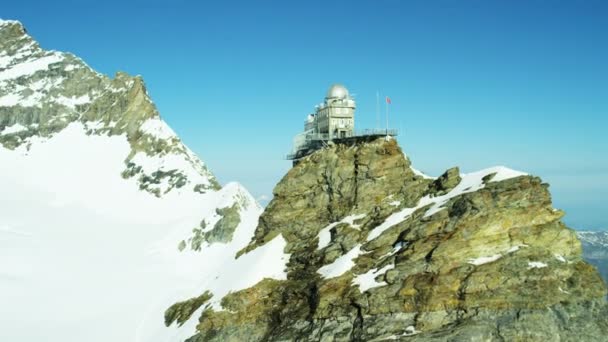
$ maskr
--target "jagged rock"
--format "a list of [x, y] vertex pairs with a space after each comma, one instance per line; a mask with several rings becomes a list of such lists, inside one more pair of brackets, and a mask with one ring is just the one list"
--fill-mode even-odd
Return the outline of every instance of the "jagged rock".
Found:
[[229, 302], [247, 304], [231, 305], [224, 301], [226, 311], [205, 310], [192, 341], [318, 340], [323, 341], [371, 340], [470, 341], [521, 341], [576, 340], [578, 335], [587, 341], [601, 341], [607, 333], [605, 287], [596, 270], [581, 259], [581, 247], [575, 233], [560, 222], [563, 212], [552, 208], [548, 186], [538, 178], [500, 167], [460, 176], [456, 167], [434, 181], [415, 175], [396, 142], [379, 140], [351, 145], [333, 144], [308, 156], [295, 165], [274, 189], [274, 198], [261, 216], [253, 241], [241, 253], [255, 251], [280, 233], [288, 241], [285, 250], [291, 254], [287, 280], [260, 283], [250, 289], [230, 294]]
[[165, 324], [168, 326], [175, 322], [181, 325], [187, 321], [193, 313], [197, 310], [213, 296], [209, 292], [205, 292], [200, 296], [183, 302], [177, 303], [173, 305], [165, 311]]
[[218, 242], [226, 243], [232, 240], [233, 235], [236, 228], [241, 221], [239, 211], [239, 207], [236, 202], [233, 206], [219, 209], [216, 209], [216, 214], [222, 217], [214, 226], [212, 230], [205, 232], [204, 238], [207, 242], [211, 243]]
[[461, 180], [459, 169], [458, 167], [454, 167], [449, 169], [432, 183], [429, 191], [431, 195], [438, 196], [444, 195], [454, 188]]

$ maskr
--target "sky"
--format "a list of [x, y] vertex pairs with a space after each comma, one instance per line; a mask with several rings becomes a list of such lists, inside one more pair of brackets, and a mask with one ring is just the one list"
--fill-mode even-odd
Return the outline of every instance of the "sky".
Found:
[[163, 118], [205, 162], [222, 183], [238, 180], [260, 199], [272, 197], [272, 189], [292, 164], [283, 158], [290, 151], [293, 136], [302, 130], [303, 120], [321, 102], [329, 85], [342, 82], [357, 98], [356, 128], [376, 128], [376, 93], [392, 98], [388, 125], [401, 131], [398, 140], [416, 168], [434, 176], [455, 165], [465, 173], [500, 164], [537, 175], [550, 184], [555, 206], [566, 211], [565, 222], [576, 229], [608, 229], [608, 2], [603, 0], [417, 1], [378, 0], [360, 1], [125, 1], [19, 1], [6, 2], [0, 8], [0, 18], [20, 20], [43, 48], [72, 52], [85, 60], [93, 68], [112, 77], [118, 70], [142, 76]]

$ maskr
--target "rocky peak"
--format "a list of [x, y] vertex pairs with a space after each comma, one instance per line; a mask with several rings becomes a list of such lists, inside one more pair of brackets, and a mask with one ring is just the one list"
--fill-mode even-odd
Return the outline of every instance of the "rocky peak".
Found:
[[124, 136], [131, 146], [131, 152], [125, 156], [125, 169], [122, 177], [135, 179], [141, 188], [158, 196], [186, 186], [192, 190], [199, 192], [219, 189], [219, 184], [205, 166], [182, 142], [161, 118], [156, 107], [148, 94], [143, 79], [139, 76], [134, 77], [119, 71], [113, 79], [96, 72], [73, 54], [41, 49], [18, 21], [1, 21], [0, 26], [0, 144], [8, 149], [31, 148], [35, 138], [51, 138], [70, 125], [80, 125], [87, 134], [99, 136]]
[[14, 49], [24, 45], [22, 43], [23, 41], [32, 42], [31, 38], [27, 34], [27, 32], [23, 25], [18, 21], [12, 20], [4, 20], [0, 19], [0, 37], [2, 38], [0, 42], [0, 48], [10, 51], [11, 48]]
[[605, 287], [596, 270], [581, 259], [581, 247], [575, 233], [561, 222], [563, 212], [552, 208], [548, 185], [536, 177], [502, 167], [496, 167], [463, 175], [454, 167], [435, 180], [417, 175], [395, 140], [379, 140], [350, 144], [333, 144], [306, 157], [293, 167], [275, 188], [274, 198], [261, 216], [252, 242], [240, 252], [241, 257], [260, 249], [281, 234], [286, 240], [285, 252], [290, 253], [286, 280], [261, 282], [249, 289], [230, 294], [222, 300], [223, 310], [208, 308], [203, 311], [195, 340], [386, 340], [415, 338], [424, 341], [530, 340], [534, 341], [583, 339], [600, 342], [608, 328], [599, 315], [606, 315]]

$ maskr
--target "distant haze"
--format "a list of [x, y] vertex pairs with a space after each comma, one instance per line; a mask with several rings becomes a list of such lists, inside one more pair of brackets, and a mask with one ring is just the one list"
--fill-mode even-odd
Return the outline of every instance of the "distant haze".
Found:
[[283, 157], [290, 150], [292, 136], [301, 130], [305, 116], [320, 102], [331, 83], [344, 83], [357, 98], [357, 128], [376, 127], [376, 91], [392, 98], [390, 125], [401, 130], [399, 142], [417, 168], [435, 176], [458, 164], [464, 173], [498, 164], [535, 174], [550, 183], [555, 206], [568, 212], [564, 222], [579, 229], [608, 229], [608, 137], [608, 43], [608, 2], [599, 0], [561, 2], [455, 1], [397, 1], [215, 2], [208, 4], [180, 1], [110, 1], [79, 4], [70, 1], [42, 3], [25, 0], [3, 3], [1, 18], [20, 20], [44, 48], [75, 52], [97, 70], [112, 75], [119, 70], [142, 75], [164, 119], [205, 162], [223, 183], [233, 180], [243, 183], [257, 198], [268, 201], [273, 187], [291, 165]]

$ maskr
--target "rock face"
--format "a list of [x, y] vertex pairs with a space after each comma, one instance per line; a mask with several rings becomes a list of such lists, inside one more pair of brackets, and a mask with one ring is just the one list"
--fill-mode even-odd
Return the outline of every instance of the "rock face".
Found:
[[[605, 286], [595, 269], [581, 259], [581, 245], [575, 233], [561, 222], [563, 212], [552, 208], [548, 185], [536, 177], [500, 167], [462, 175], [454, 168], [435, 180], [416, 174], [395, 140], [380, 140], [350, 145], [331, 145], [305, 158], [290, 170], [273, 191], [275, 196], [261, 216], [253, 241], [238, 254], [242, 257], [263, 247], [280, 234], [286, 240], [285, 252], [290, 254], [286, 280], [263, 280], [250, 288], [224, 296], [220, 307], [206, 307], [199, 318], [198, 333], [187, 341], [285, 341], [289, 340], [340, 341], [414, 340], [419, 341], [603, 341], [608, 330]], [[187, 311], [190, 302], [186, 301], [182, 311]], [[167, 314], [181, 310], [175, 306]]]

